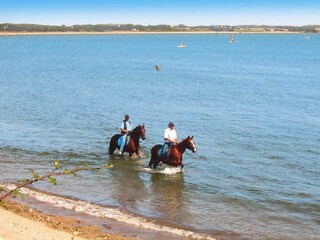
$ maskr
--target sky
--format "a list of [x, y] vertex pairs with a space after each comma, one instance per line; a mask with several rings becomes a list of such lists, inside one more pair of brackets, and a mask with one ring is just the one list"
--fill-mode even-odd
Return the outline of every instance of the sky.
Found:
[[173, 25], [182, 24], [191, 26], [204, 25], [243, 25], [248, 24], [265, 25], [294, 25], [298, 26], [307, 25], [320, 25], [320, 0], [268, 0], [264, 1], [258, 0], [160, 0], [158, 1], [150, 0], [55, 0], [0, 0], [0, 23], [25, 23], [57, 25], [92, 24], [105, 24], [112, 23], [121, 24], [128, 23], [146, 25], [151, 25], [166, 24]]

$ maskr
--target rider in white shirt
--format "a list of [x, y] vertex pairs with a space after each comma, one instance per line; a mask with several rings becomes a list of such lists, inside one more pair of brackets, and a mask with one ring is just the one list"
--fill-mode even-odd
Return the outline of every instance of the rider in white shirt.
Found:
[[173, 145], [174, 144], [178, 143], [178, 141], [177, 134], [174, 128], [174, 123], [172, 122], [170, 122], [167, 129], [165, 130], [164, 137], [165, 142], [162, 148], [161, 155], [164, 156], [169, 146]]

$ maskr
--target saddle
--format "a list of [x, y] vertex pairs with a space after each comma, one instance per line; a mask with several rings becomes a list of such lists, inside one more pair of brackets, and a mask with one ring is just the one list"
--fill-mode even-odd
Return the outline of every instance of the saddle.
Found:
[[161, 153], [164, 151], [162, 151], [164, 146], [161, 147], [158, 151], [158, 156], [162, 158], [168, 158], [170, 154], [171, 145], [170, 144], [164, 153]]

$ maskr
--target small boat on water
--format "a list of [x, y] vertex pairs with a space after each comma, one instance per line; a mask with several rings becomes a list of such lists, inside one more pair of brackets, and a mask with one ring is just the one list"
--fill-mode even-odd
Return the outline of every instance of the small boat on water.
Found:
[[305, 36], [305, 39], [308, 40], [311, 38], [309, 36]]
[[234, 34], [232, 32], [230, 38], [230, 43], [234, 43]]
[[176, 47], [179, 48], [186, 48], [187, 46], [185, 44], [181, 43]]
[[160, 71], [161, 67], [160, 69], [160, 66], [156, 65], [155, 68], [156, 71]]

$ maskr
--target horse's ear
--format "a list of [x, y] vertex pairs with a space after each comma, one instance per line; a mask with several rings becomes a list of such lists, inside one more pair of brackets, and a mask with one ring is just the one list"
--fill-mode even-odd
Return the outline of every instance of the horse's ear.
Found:
[[188, 139], [190, 139], [190, 136], [188, 136]]
[[191, 138], [192, 140], [194, 136], [191, 136]]

